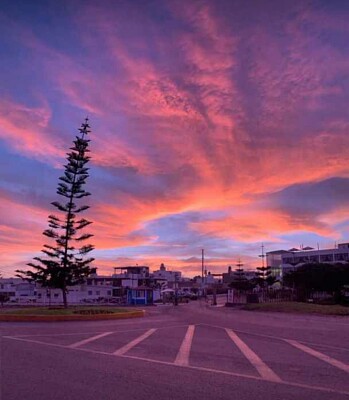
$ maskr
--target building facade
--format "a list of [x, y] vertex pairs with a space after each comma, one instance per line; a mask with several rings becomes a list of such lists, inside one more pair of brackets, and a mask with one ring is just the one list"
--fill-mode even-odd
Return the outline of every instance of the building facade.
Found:
[[266, 253], [267, 259], [267, 265], [271, 266], [273, 275], [281, 278], [286, 274], [307, 263], [328, 263], [332, 264], [339, 263], [349, 263], [349, 243], [340, 243], [337, 247], [328, 249], [316, 249], [309, 247], [305, 247], [300, 249], [294, 248], [287, 250], [279, 250]]

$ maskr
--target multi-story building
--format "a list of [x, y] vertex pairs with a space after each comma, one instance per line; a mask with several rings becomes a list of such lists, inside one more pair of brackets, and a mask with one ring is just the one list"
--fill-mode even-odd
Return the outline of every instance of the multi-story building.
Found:
[[182, 275], [180, 271], [177, 271], [167, 270], [164, 264], [160, 264], [160, 269], [153, 272], [152, 275], [154, 279], [159, 280], [164, 280], [168, 282], [174, 282], [182, 279]]
[[36, 288], [35, 284], [25, 281], [20, 278], [2, 278], [0, 281], [0, 293], [5, 295], [12, 301], [23, 302], [27, 302], [30, 300], [35, 300], [36, 296]]
[[282, 250], [278, 250], [274, 251], [271, 251], [266, 253], [266, 259], [268, 268], [269, 267], [271, 267], [271, 276], [275, 277], [276, 279], [281, 280], [282, 278], [282, 272], [283, 266], [282, 268], [283, 263], [282, 259], [283, 255], [290, 253], [288, 252], [290, 251]]
[[130, 266], [126, 267], [114, 268], [115, 272], [118, 270], [123, 271], [119, 274], [113, 274], [113, 296], [116, 297], [125, 298], [127, 304], [145, 304], [143, 305], [151, 304], [160, 297], [160, 288], [156, 288], [155, 282], [149, 271], [149, 267], [145, 266]]
[[266, 254], [267, 258], [267, 265], [272, 267], [272, 272], [274, 276], [282, 278], [285, 274], [294, 270], [300, 266], [309, 263], [349, 263], [349, 243], [340, 243], [337, 247], [328, 249], [316, 249], [309, 247], [305, 247], [300, 249], [294, 248], [287, 250], [281, 250], [269, 252]]
[[[153, 278], [150, 276], [149, 267], [141, 266], [132, 266], [114, 269], [120, 269], [121, 273], [108, 276], [104, 276], [98, 275], [95, 269], [85, 282], [79, 285], [68, 287], [67, 299], [69, 303], [73, 304], [84, 303], [90, 303], [100, 301], [118, 301], [125, 304], [150, 304], [160, 296], [160, 289], [156, 289]], [[4, 278], [0, 280], [0, 293], [6, 294], [9, 298], [11, 302], [22, 303], [28, 303], [30, 302], [47, 305], [56, 304], [61, 304], [63, 300], [62, 291], [59, 289], [54, 289], [43, 287], [37, 284], [27, 282], [19, 278]]]
[[[114, 267], [114, 274], [108, 276], [98, 275], [95, 268], [88, 277], [85, 282], [79, 285], [68, 287], [67, 300], [71, 304], [102, 302], [109, 302], [125, 304], [151, 304], [155, 301], [161, 298], [162, 294], [167, 293], [182, 295], [189, 294], [204, 293], [204, 288], [209, 288], [218, 284], [222, 284], [222, 280], [215, 277], [219, 274], [206, 274], [202, 283], [201, 278], [192, 279], [183, 277], [180, 271], [169, 271], [162, 263], [159, 269], [150, 274], [149, 267], [145, 266], [140, 266]], [[62, 291], [59, 289], [50, 289], [33, 283], [29, 283], [19, 278], [13, 278], [9, 279], [0, 279], [0, 293], [4, 293], [8, 294], [12, 302], [33, 302], [45, 305], [61, 304], [63, 300]]]

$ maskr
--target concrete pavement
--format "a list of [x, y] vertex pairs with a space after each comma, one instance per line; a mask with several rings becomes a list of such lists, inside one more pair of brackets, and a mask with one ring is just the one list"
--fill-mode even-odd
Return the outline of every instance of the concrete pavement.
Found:
[[223, 308], [211, 308], [199, 301], [177, 307], [157, 307], [147, 309], [148, 317], [137, 320], [57, 323], [15, 323], [2, 325], [1, 356], [2, 381], [1, 388], [2, 398], [7, 400], [32, 399], [38, 400], [61, 399], [228, 399], [334, 399], [349, 398], [349, 318], [305, 316], [248, 312]]

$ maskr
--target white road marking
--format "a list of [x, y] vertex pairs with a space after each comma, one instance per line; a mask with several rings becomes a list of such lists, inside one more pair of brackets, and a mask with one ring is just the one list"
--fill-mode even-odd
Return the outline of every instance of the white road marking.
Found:
[[43, 342], [41, 341], [29, 339], [24, 338], [7, 336], [3, 336], [2, 339], [8, 339], [12, 340], [21, 341], [25, 342], [38, 344], [50, 346], [63, 348], [67, 348], [67, 346], [59, 344]]
[[348, 373], [349, 373], [349, 365], [342, 362], [326, 355], [309, 347], [302, 344], [294, 340], [291, 340], [285, 339], [286, 342], [297, 348], [302, 351], [315, 357], [331, 365]]
[[[114, 354], [80, 347], [72, 349], [66, 346], [62, 345], [21, 338], [6, 336], [2, 338], [15, 340], [37, 344], [71, 350], [89, 353], [98, 354], [106, 356], [110, 356]], [[225, 375], [229, 376], [254, 380], [262, 382], [265, 381], [270, 381], [261, 377], [233, 372], [202, 367], [189, 365], [184, 367], [194, 370]], [[333, 389], [327, 387], [315, 386], [304, 384], [286, 381], [274, 382], [276, 383], [288, 386], [324, 392], [328, 393], [343, 394], [349, 396], [349, 391], [345, 391], [341, 390]], [[144, 358], [135, 356], [127, 355], [123, 355], [122, 358], [127, 358], [147, 362], [165, 365], [175, 367], [182, 367], [173, 363], [164, 361]]]
[[[239, 373], [222, 370], [218, 370], [210, 368], [188, 365], [184, 367], [194, 370], [212, 373], [227, 375], [229, 376], [255, 380], [262, 382], [270, 382], [270, 380], [265, 378], [252, 375], [243, 374]], [[320, 386], [315, 386], [299, 383], [280, 380], [275, 382], [275, 383], [287, 386], [319, 391], [323, 392], [339, 394], [349, 395], [348, 391], [339, 390]], [[174, 363], [159, 360], [151, 359], [144, 358], [135, 356], [125, 355], [124, 358], [128, 358], [136, 360], [154, 363], [166, 365], [170, 366], [174, 366], [181, 367], [180, 365], [172, 364]]]
[[[83, 335], [90, 335], [102, 333], [106, 332], [104, 331], [100, 331], [88, 332], [84, 331], [84, 332], [62, 333], [44, 333], [40, 334], [18, 335], [0, 335], [0, 337], [7, 338], [24, 338], [29, 337], [27, 338], [36, 337], [52, 337], [60, 336]], [[133, 332], [140, 331], [146, 329], [143, 327], [138, 327], [140, 328], [128, 329], [125, 330], [121, 329], [112, 331], [112, 333], [116, 333]], [[170, 325], [162, 326], [155, 329], [159, 330], [168, 329], [182, 327], [186, 327], [189, 325], [185, 324], [178, 324], [174, 325]]]
[[113, 353], [112, 354], [117, 356], [121, 356], [146, 339], [156, 331], [158, 329], [150, 329], [142, 335], [138, 337], [124, 346], [117, 350]]
[[105, 332], [98, 335], [94, 336], [91, 337], [77, 342], [67, 346], [67, 347], [72, 348], [76, 348], [78, 347], [86, 344], [99, 339], [103, 337], [107, 336], [113, 333], [114, 332]]
[[262, 378], [269, 381], [276, 382], [281, 382], [281, 378], [263, 362], [258, 355], [251, 350], [236, 334], [232, 329], [226, 329], [227, 334], [252, 365], [256, 368]]
[[2, 337], [9, 338], [24, 338], [29, 337], [27, 338], [34, 337], [54, 337], [65, 336], [84, 335], [95, 334], [100, 333], [104, 333], [100, 331], [97, 331], [93, 332], [86, 332], [66, 333], [49, 333], [39, 334], [19, 335], [10, 335], [12, 336], [6, 335]]
[[192, 342], [195, 329], [195, 325], [189, 325], [185, 336], [183, 340], [175, 360], [174, 364], [181, 366], [188, 366], [189, 364], [189, 359]]
[[[246, 331], [235, 329], [233, 329], [235, 333], [239, 333], [244, 334], [251, 336], [261, 337], [278, 340], [283, 341], [287, 340], [287, 338], [273, 335], [260, 334], [258, 333]], [[349, 348], [347, 348], [318, 343], [313, 342], [301, 341], [300, 343], [329, 348], [332, 349], [344, 351], [348, 352]], [[226, 330], [227, 328], [223, 326], [203, 323], [198, 323], [200, 324], [196, 324], [196, 326], [206, 326]]]

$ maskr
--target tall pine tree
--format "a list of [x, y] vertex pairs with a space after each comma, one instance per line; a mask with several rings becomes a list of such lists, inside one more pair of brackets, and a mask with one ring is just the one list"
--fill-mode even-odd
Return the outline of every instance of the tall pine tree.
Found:
[[90, 141], [85, 137], [91, 132], [87, 117], [80, 129], [80, 135], [73, 141], [74, 145], [67, 154], [67, 162], [64, 173], [59, 179], [57, 194], [64, 198], [63, 202], [56, 201], [51, 204], [59, 210], [59, 216], [49, 215], [48, 220], [49, 227], [42, 234], [53, 240], [53, 244], [44, 244], [42, 251], [45, 257], [35, 257], [36, 263], [28, 263], [32, 270], [20, 270], [16, 271], [20, 277], [37, 283], [44, 287], [62, 289], [64, 307], [67, 307], [67, 293], [68, 287], [82, 283], [91, 271], [90, 264], [94, 259], [90, 257], [86, 258], [89, 252], [93, 250], [94, 246], [90, 244], [83, 244], [84, 241], [92, 237], [92, 234], [80, 232], [83, 229], [92, 222], [78, 215], [88, 209], [89, 205], [79, 205], [79, 200], [91, 194], [83, 189], [89, 175], [87, 165], [90, 159], [88, 146]]
[[252, 288], [252, 282], [249, 281], [246, 276], [243, 268], [242, 268], [244, 264], [243, 263], [242, 264], [240, 259], [239, 259], [237, 265], [236, 263], [236, 268], [234, 273], [232, 282], [230, 283], [230, 287], [237, 290], [238, 291], [246, 291]]

